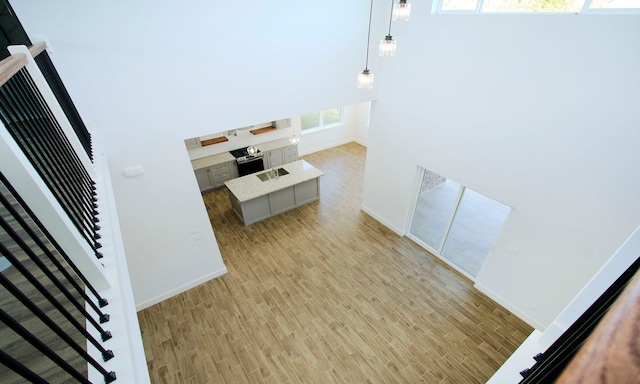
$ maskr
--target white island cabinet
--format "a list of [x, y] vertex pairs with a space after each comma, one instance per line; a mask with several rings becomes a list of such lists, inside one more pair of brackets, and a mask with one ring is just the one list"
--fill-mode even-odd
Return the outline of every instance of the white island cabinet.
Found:
[[245, 224], [248, 225], [299, 206], [319, 199], [319, 179], [324, 173], [303, 160], [283, 164], [280, 168], [288, 173], [277, 177], [266, 178], [266, 174], [271, 174], [272, 170], [251, 174], [224, 182], [229, 191], [229, 196], [232, 207]]

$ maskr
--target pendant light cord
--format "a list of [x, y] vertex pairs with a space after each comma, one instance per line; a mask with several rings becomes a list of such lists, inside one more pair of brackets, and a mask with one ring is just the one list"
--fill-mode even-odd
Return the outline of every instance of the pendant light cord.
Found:
[[366, 60], [365, 69], [368, 69], [368, 58], [369, 54], [370, 36], [371, 24], [372, 16], [372, 12], [373, 0], [371, 0], [370, 8], [369, 25], [368, 30], [367, 49]]
[[394, 1], [395, 0], [391, 0], [391, 10], [390, 15], [389, 30], [388, 34], [390, 37], [391, 33], [391, 28], [393, 15]]

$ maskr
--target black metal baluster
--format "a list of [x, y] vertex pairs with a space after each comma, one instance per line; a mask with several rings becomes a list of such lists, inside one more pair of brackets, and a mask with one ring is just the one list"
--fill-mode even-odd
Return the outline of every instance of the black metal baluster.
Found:
[[[72, 276], [68, 273], [64, 267], [51, 252], [48, 247], [44, 244], [40, 238], [25, 221], [18, 212], [2, 194], [0, 194], [0, 201], [21, 227], [27, 233], [40, 249], [57, 268], [75, 289], [96, 312], [99, 316], [100, 322], [103, 323], [109, 321], [109, 315], [102, 312], [98, 306], [93, 301], [75, 281]], [[75, 299], [70, 300], [79, 310], [86, 313], [86, 317], [90, 315], [86, 312], [81, 304], [76, 302]], [[46, 266], [40, 262], [36, 262], [41, 269], [46, 268]], [[54, 275], [50, 272], [49, 272], [52, 276]], [[53, 281], [52, 277], [49, 278]], [[67, 296], [66, 292], [63, 293]]]
[[[59, 141], [51, 138], [45, 143], [36, 135], [32, 134], [34, 121], [43, 123], [38, 117], [44, 112], [39, 113], [31, 108], [26, 108], [23, 102], [15, 99], [19, 96], [28, 97], [20, 88], [20, 84], [29, 89], [27, 84], [22, 83], [17, 80], [15, 85], [13, 80], [22, 78], [18, 74], [1, 89], [7, 106], [14, 107], [2, 112], [3, 119], [9, 128], [13, 121], [17, 127], [21, 125], [22, 129], [10, 129], [11, 133], [17, 140], [27, 155], [40, 166], [36, 166], [43, 179], [56, 195], [67, 213], [73, 220], [77, 228], [92, 248], [98, 257], [103, 256], [97, 250], [101, 245], [95, 240], [100, 236], [95, 232], [100, 228], [94, 224], [98, 221], [96, 215], [93, 191], [88, 196], [86, 189], [90, 183], [92, 188], [95, 188], [87, 173], [84, 185], [85, 192], [78, 196], [78, 192], [73, 192], [69, 183], [55, 181], [62, 175], [68, 174], [63, 165], [59, 164], [60, 158], [49, 153], [47, 143], [52, 142], [56, 143]], [[70, 199], [79, 199], [84, 202], [85, 209], [79, 210]], [[86, 173], [81, 163], [76, 165]], [[30, 124], [24, 123], [31, 120]], [[67, 179], [73, 178], [67, 175]], [[70, 161], [72, 159], [62, 159]]]
[[[57, 155], [53, 158], [59, 162], [59, 171], [63, 172], [69, 178], [70, 186], [74, 186], [76, 181], [80, 182], [80, 192], [82, 192], [82, 186], [89, 188], [91, 181], [92, 181], [58, 123], [43, 97], [37, 89], [33, 80], [26, 72], [23, 76], [15, 77], [15, 81], [8, 84], [17, 96], [16, 104], [24, 115], [29, 115], [33, 116], [33, 122], [32, 126], [37, 128], [38, 135], [35, 137], [45, 139], [43, 150], [55, 149], [51, 153]], [[88, 199], [85, 203], [90, 203], [91, 197], [89, 193], [81, 197]], [[77, 172], [81, 170], [85, 172]]]
[[31, 219], [39, 230], [40, 230], [76, 274], [83, 282], [85, 286], [89, 289], [98, 300], [99, 307], [103, 307], [108, 305], [108, 300], [102, 297], [77, 267], [73, 261], [68, 256], [47, 230], [42, 223], [5, 177], [1, 171], [0, 173], [0, 180], [4, 186], [21, 207]]
[[[33, 98], [32, 107], [39, 106], [38, 110], [43, 114], [43, 119], [49, 123], [51, 138], [57, 140], [58, 146], [58, 152], [65, 154], [68, 162], [75, 165], [72, 169], [75, 173], [79, 181], [82, 181], [85, 187], [90, 187], [92, 181], [91, 178], [84, 168], [80, 159], [68, 139], [58, 121], [46, 102], [46, 101], [40, 92], [33, 92], [31, 96]], [[30, 87], [37, 87], [30, 76], [26, 76], [18, 80]]]
[[6, 366], [10, 369], [17, 373], [31, 383], [40, 384], [49, 384], [48, 381], [43, 379], [38, 375], [3, 351], [0, 349], [0, 363]]
[[[12, 114], [5, 124], [15, 138], [19, 137], [18, 143], [24, 148], [30, 149], [27, 154], [33, 162], [35, 160], [40, 166], [36, 167], [41, 174], [44, 173], [49, 180], [49, 187], [52, 191], [56, 191], [56, 195], [61, 195], [64, 191], [62, 190], [63, 184], [55, 183], [56, 179], [51, 171], [59, 171], [54, 165], [48, 151], [48, 146], [40, 142], [31, 132], [36, 130], [31, 128], [32, 123], [38, 117], [20, 106], [25, 101], [21, 101], [19, 96], [22, 96], [17, 89], [18, 84], [16, 84], [21, 74], [17, 74], [2, 87], [2, 94], [5, 101], [6, 108], [6, 112]], [[78, 215], [76, 211], [67, 213], [77, 221]], [[65, 208], [70, 209], [68, 208], [65, 203]]]
[[[95, 191], [94, 187], [95, 183], [91, 178], [69, 141], [57, 120], [42, 95], [39, 91], [33, 91], [34, 98], [38, 100], [43, 114], [49, 117], [44, 121], [48, 121], [52, 130], [51, 138], [58, 143], [59, 153], [65, 154], [69, 163], [75, 166], [70, 168], [81, 183], [81, 189], [87, 193], [83, 196], [86, 198], [87, 212], [91, 212], [95, 216], [98, 212], [91, 209], [97, 209], [97, 204], [94, 204], [97, 200], [93, 194]], [[31, 89], [38, 90], [33, 80], [29, 75], [19, 79], [29, 85]], [[94, 230], [94, 238], [100, 238], [100, 236]], [[88, 227], [93, 228], [93, 224]]]
[[[4, 245], [0, 243], [0, 253], [7, 258], [16, 269], [63, 315], [63, 316], [101, 352], [106, 351], [98, 341], [89, 333], [83, 327], [64, 307], [20, 262]], [[102, 341], [106, 341], [112, 337], [110, 332], [103, 329], [98, 325], [93, 325], [101, 334]]]
[[[43, 343], [34, 335], [16, 321], [3, 310], [0, 307], [0, 320], [8, 326], [15, 332], [63, 369], [81, 383], [91, 384], [92, 383], [73, 367]], [[92, 364], [104, 377], [106, 383], [113, 382], [116, 378], [115, 372], [109, 372], [96, 362], [96, 365]], [[94, 359], [88, 356], [91, 360], [96, 361]]]
[[[75, 342], [72, 337], [61, 328], [52, 320], [13, 284], [7, 279], [4, 275], [0, 274], [0, 284], [4, 287], [37, 317], [64, 341], [69, 346], [73, 349], [86, 360], [92, 359], [82, 347]], [[114, 356], [112, 351], [103, 349], [102, 355], [105, 362], [109, 360]]]
[[66, 115], [90, 159], [93, 161], [93, 156], [91, 144], [91, 136], [83, 122], [56, 69], [46, 51], [44, 51], [37, 55], [34, 59], [39, 68], [53, 92]]

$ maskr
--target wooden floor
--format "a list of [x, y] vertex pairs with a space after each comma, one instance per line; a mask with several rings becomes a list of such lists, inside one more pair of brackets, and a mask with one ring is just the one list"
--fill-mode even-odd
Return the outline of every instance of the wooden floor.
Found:
[[203, 196], [226, 265], [229, 273], [140, 312], [139, 319], [152, 383], [484, 383], [533, 329], [474, 289], [468, 280], [406, 238], [398, 236], [360, 210], [364, 164], [366, 148], [353, 143], [303, 157], [322, 171], [320, 200], [261, 222], [245, 227], [232, 211], [225, 190], [213, 191]]

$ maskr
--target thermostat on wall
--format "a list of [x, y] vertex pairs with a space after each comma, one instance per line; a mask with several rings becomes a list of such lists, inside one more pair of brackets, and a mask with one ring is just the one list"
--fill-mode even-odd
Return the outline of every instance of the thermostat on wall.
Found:
[[130, 178], [142, 175], [144, 172], [144, 168], [141, 166], [130, 166], [132, 167], [127, 167], [123, 169], [123, 173], [125, 177]]

